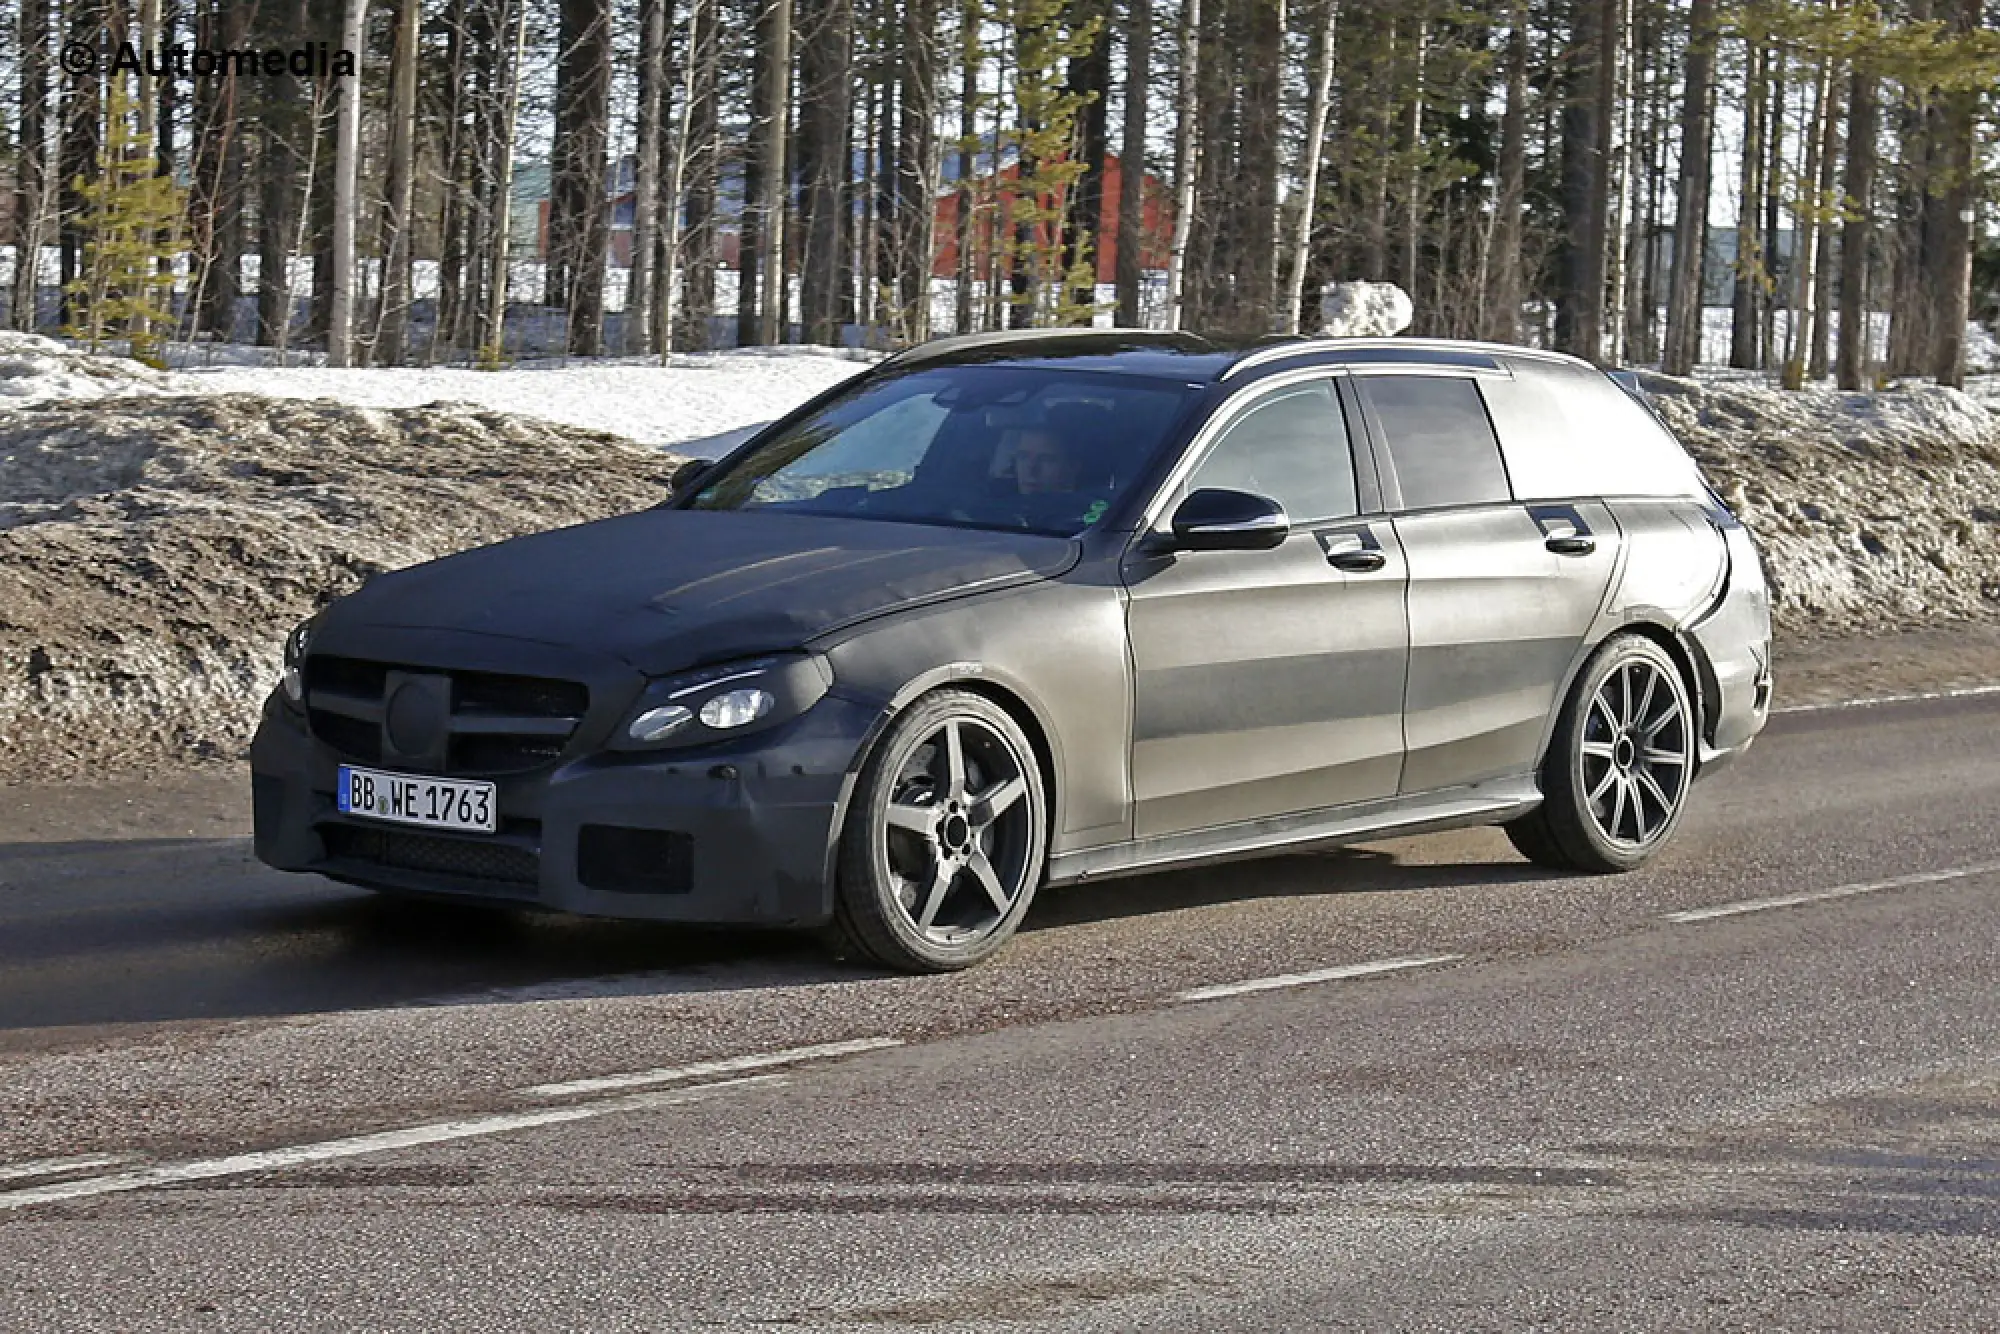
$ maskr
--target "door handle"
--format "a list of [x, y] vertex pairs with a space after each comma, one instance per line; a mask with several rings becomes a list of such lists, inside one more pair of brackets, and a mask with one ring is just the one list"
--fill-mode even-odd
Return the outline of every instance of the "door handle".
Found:
[[1594, 552], [1596, 545], [1594, 537], [1571, 532], [1552, 535], [1545, 538], [1545, 548], [1551, 552], [1564, 555], [1585, 555]]
[[1329, 552], [1327, 556], [1328, 563], [1340, 570], [1351, 572], [1370, 572], [1382, 569], [1387, 563], [1386, 555], [1379, 549], [1358, 548]]

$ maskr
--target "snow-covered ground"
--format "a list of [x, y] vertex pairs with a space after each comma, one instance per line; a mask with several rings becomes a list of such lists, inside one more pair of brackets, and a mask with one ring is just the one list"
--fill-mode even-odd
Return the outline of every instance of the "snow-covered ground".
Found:
[[328, 398], [358, 406], [402, 409], [437, 402], [462, 402], [551, 422], [616, 434], [641, 444], [674, 447], [677, 452], [707, 457], [727, 450], [753, 426], [773, 419], [809, 398], [865, 369], [873, 355], [799, 346], [676, 356], [667, 367], [653, 359], [527, 364], [496, 371], [443, 368], [330, 369], [323, 367], [232, 365], [171, 373], [170, 382], [181, 393], [245, 392], [280, 398]]

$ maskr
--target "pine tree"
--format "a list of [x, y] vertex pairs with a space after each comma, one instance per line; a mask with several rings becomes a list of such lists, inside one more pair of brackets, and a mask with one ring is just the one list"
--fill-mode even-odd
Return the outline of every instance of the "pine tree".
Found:
[[1017, 282], [1011, 299], [1022, 322], [1031, 325], [1084, 323], [1095, 310], [1090, 301], [1074, 301], [1072, 292], [1092, 287], [1094, 267], [1092, 237], [1064, 235], [1068, 194], [1089, 166], [1074, 150], [1079, 115], [1089, 100], [1057, 79], [1060, 62], [1085, 55], [1095, 42], [1102, 15], [1079, 19], [1064, 0], [1018, 0], [1014, 8], [1016, 59], [1014, 92], [1018, 122], [1013, 134], [1019, 156], [1012, 211]]
[[79, 273], [67, 287], [71, 318], [64, 332], [96, 351], [110, 334], [128, 330], [134, 359], [163, 368], [162, 346], [173, 325], [171, 272], [159, 263], [179, 251], [184, 200], [171, 179], [156, 172], [154, 136], [133, 126], [133, 101], [121, 79], [111, 82], [104, 133], [95, 177], [79, 177], [72, 183], [81, 207], [77, 222], [82, 240]]

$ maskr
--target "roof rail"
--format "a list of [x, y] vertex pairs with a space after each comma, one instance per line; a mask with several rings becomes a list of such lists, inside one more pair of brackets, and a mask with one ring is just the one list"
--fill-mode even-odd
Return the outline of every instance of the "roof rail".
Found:
[[1219, 378], [1226, 380], [1246, 369], [1295, 356], [1333, 354], [1328, 360], [1350, 364], [1394, 362], [1495, 370], [1503, 369], [1495, 354], [1529, 357], [1587, 366], [1573, 357], [1538, 349], [1467, 340], [1424, 339], [1393, 337], [1359, 338], [1305, 337], [1297, 340], [1257, 347], [1225, 368]]
[[943, 337], [905, 348], [879, 363], [880, 368], [905, 367], [948, 358], [968, 352], [1020, 343], [1092, 338], [1117, 339], [1127, 343], [1155, 343], [1186, 348], [1191, 344], [1206, 344], [1204, 340], [1183, 332], [1087, 327], [1055, 327], [995, 331]]

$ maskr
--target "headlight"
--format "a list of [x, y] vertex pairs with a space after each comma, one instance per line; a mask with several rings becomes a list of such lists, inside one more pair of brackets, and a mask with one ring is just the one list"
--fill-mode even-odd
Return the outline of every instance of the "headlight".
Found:
[[709, 699], [702, 705], [699, 716], [705, 726], [719, 730], [736, 729], [757, 721], [770, 713], [776, 702], [774, 696], [763, 689], [750, 688], [730, 690]]
[[639, 750], [701, 745], [775, 725], [806, 711], [822, 697], [833, 682], [830, 667], [817, 655], [790, 654], [717, 665], [653, 682], [611, 740], [614, 749]]
[[281, 687], [286, 699], [295, 704], [302, 704], [304, 696], [303, 666], [317, 617], [298, 624], [287, 636], [284, 643]]

